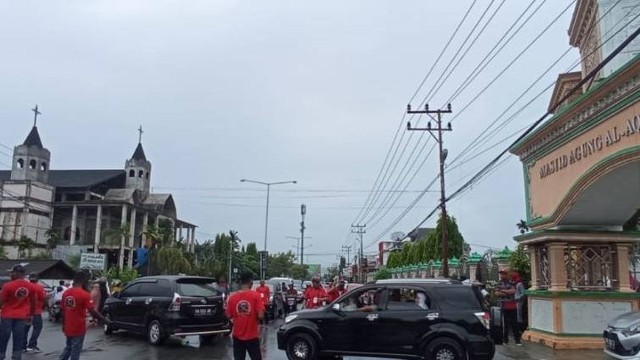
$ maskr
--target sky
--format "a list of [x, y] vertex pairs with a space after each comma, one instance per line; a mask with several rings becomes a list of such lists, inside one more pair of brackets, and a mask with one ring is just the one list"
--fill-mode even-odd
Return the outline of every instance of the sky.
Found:
[[[438, 203], [437, 182], [401, 220], [394, 221], [437, 175], [437, 152], [426, 155], [433, 143], [426, 132], [406, 132], [403, 115], [410, 100], [416, 109], [426, 97], [432, 109], [443, 106], [528, 6], [530, 1], [478, 1], [443, 54], [436, 61], [472, 2], [364, 0], [360, 1], [136, 1], [26, 1], [0, 2], [0, 169], [9, 169], [11, 148], [23, 141], [33, 123], [31, 109], [37, 103], [42, 113], [38, 125], [43, 143], [51, 152], [51, 169], [121, 169], [137, 145], [139, 125], [144, 128], [143, 145], [152, 166], [152, 191], [174, 194], [180, 218], [198, 225], [197, 239], [202, 242], [217, 233], [236, 230], [244, 243], [257, 242], [262, 250], [264, 238], [266, 187], [239, 182], [243, 178], [267, 182], [297, 180], [297, 184], [273, 186], [270, 201], [268, 251], [295, 251], [296, 240], [289, 238], [299, 236], [300, 204], [307, 205], [305, 263], [334, 264], [344, 245], [357, 246], [350, 225], [365, 222], [364, 253], [375, 252], [377, 240], [389, 239], [391, 232], [412, 230]], [[553, 65], [569, 47], [567, 31], [573, 10], [571, 0], [534, 1], [519, 24], [539, 6], [531, 18], [451, 104], [453, 113], [443, 115], [443, 122], [452, 121], [453, 131], [444, 134], [448, 152], [447, 193], [451, 193], [510, 143], [513, 134], [532, 123], [547, 110], [551, 89], [534, 98], [580, 59], [575, 48]], [[516, 222], [525, 217], [524, 188], [521, 163], [511, 154], [500, 168], [448, 205], [464, 237], [475, 251], [515, 246]], [[454, 161], [470, 143], [504, 112], [509, 115], [533, 98], [533, 102], [473, 152]], [[408, 190], [404, 192], [373, 192], [374, 202], [361, 211], [377, 179], [399, 126], [400, 145], [382, 183], [383, 190]], [[453, 57], [457, 50], [472, 45], [464, 57]], [[532, 83], [532, 90], [508, 109]], [[427, 119], [415, 118], [411, 123], [424, 126]], [[433, 70], [421, 88], [420, 83], [433, 65]], [[538, 41], [516, 58], [539, 35]], [[465, 44], [478, 19], [482, 20]], [[424, 226], [435, 225], [435, 215]], [[473, 41], [486, 22], [482, 35]]]

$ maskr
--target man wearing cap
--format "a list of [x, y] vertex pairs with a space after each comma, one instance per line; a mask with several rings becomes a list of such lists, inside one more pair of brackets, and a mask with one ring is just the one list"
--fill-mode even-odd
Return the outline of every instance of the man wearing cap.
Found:
[[35, 310], [35, 297], [33, 286], [25, 278], [25, 268], [21, 265], [15, 265], [10, 271], [11, 280], [5, 284], [0, 291], [0, 304], [1, 308], [0, 317], [0, 360], [5, 359], [9, 339], [13, 336], [12, 355], [12, 360], [21, 360], [23, 351], [23, 345], [25, 333], [25, 326], [30, 323]]
[[509, 276], [509, 272], [505, 270], [499, 270], [500, 280], [496, 286], [495, 296], [499, 299], [503, 317], [503, 322], [504, 326], [503, 331], [503, 343], [508, 345], [509, 339], [509, 333], [512, 332], [517, 347], [518, 346], [522, 346], [520, 337], [521, 337], [517, 321], [517, 303], [515, 300], [515, 295], [516, 289]]
[[[31, 325], [26, 325], [25, 328], [23, 343], [23, 350], [26, 352], [41, 352], [37, 345], [38, 339], [41, 333], [43, 326], [43, 322], [42, 313], [44, 308], [44, 304], [46, 300], [46, 292], [43, 286], [38, 283], [38, 275], [35, 273], [30, 273], [29, 277], [29, 281], [32, 285], [35, 298], [35, 307], [31, 321]], [[28, 334], [32, 324], [33, 330], [31, 334], [31, 338], [29, 340]]]

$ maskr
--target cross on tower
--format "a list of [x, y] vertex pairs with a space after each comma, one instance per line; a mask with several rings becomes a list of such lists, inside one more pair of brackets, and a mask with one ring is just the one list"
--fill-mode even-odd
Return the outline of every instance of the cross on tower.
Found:
[[37, 119], [38, 115], [41, 115], [41, 112], [38, 111], [38, 105], [36, 104], [34, 108], [30, 110], [34, 112], [34, 128], [37, 124]]
[[138, 130], [139, 134], [139, 143], [141, 143], [142, 134], [145, 132], [143, 130], [141, 125]]

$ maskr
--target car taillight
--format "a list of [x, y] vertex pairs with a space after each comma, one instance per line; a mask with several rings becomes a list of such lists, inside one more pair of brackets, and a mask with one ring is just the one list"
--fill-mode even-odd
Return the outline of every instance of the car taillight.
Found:
[[176, 312], [180, 311], [181, 307], [181, 300], [180, 296], [176, 293], [174, 293], [173, 301], [172, 302], [169, 308], [169, 311], [176, 311]]
[[476, 312], [474, 314], [487, 329], [490, 329], [490, 322], [491, 320], [490, 313], [486, 312]]

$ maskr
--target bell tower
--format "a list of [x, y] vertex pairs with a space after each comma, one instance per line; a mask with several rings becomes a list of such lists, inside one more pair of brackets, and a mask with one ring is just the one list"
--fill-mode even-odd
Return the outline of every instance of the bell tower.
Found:
[[11, 180], [28, 180], [40, 182], [46, 184], [48, 180], [49, 167], [50, 163], [50, 153], [48, 149], [44, 148], [38, 132], [37, 123], [37, 117], [40, 113], [37, 106], [32, 110], [34, 113], [34, 125], [23, 143], [14, 147], [11, 175]]
[[125, 164], [126, 176], [126, 189], [135, 189], [139, 190], [145, 195], [149, 193], [150, 189], [151, 163], [147, 160], [141, 142], [143, 131], [141, 126], [138, 130], [139, 134], [139, 142], [131, 158], [127, 160]]

